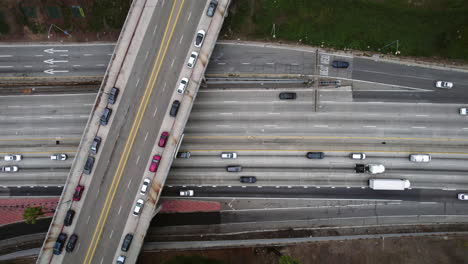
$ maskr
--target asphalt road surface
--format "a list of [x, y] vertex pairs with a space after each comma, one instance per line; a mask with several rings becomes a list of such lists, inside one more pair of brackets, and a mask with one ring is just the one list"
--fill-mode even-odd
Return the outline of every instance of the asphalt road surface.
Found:
[[[386, 165], [387, 173], [378, 176], [408, 177], [416, 188], [468, 189], [466, 174], [468, 170], [467, 164], [468, 127], [463, 116], [458, 115], [458, 106], [454, 104], [355, 102], [348, 90], [315, 92], [312, 88], [286, 89], [297, 92], [298, 98], [292, 101], [278, 100], [278, 94], [285, 89], [218, 89], [211, 88], [200, 90], [187, 124], [181, 150], [191, 151], [192, 157], [186, 160], [178, 159], [174, 161], [167, 184], [184, 185], [239, 185], [238, 176], [258, 176], [260, 185], [361, 186], [366, 185], [369, 174], [355, 174], [353, 169], [356, 163], [380, 163]], [[12, 144], [2, 148], [4, 153], [23, 153], [24, 159], [16, 164], [21, 168], [18, 173], [3, 174], [2, 185], [61, 185], [65, 181], [70, 164], [93, 99], [93, 95], [62, 95], [58, 96], [30, 96], [12, 97], [2, 105], [11, 120], [16, 120], [15, 126], [4, 126], [12, 131], [2, 140], [3, 144]], [[433, 160], [429, 163], [412, 163], [407, 159], [410, 153], [430, 153]], [[67, 152], [71, 159], [64, 162], [52, 161], [47, 157], [54, 152]], [[326, 156], [325, 160], [307, 160], [304, 154], [309, 151], [324, 151]], [[352, 152], [367, 152], [368, 159], [364, 161], [352, 161], [348, 156]], [[219, 156], [222, 151], [238, 152], [239, 157], [235, 160], [223, 160]], [[243, 165], [243, 173], [226, 173], [226, 165]], [[56, 108], [51, 104], [53, 100], [63, 102]], [[32, 114], [19, 119], [23, 112]], [[11, 163], [0, 161], [1, 166]], [[153, 132], [147, 136], [157, 137]], [[15, 108], [25, 105], [20, 111]], [[61, 139], [58, 146], [55, 138]], [[83, 124], [76, 127], [74, 122]], [[18, 130], [18, 136], [12, 136]]]
[[[392, 102], [409, 101], [447, 103], [468, 103], [468, 83], [467, 72], [438, 67], [434, 67], [384, 61], [367, 58], [342, 56], [320, 52], [317, 56], [317, 50], [310, 48], [277, 47], [270, 45], [235, 43], [218, 43], [212, 55], [206, 73], [207, 78], [230, 75], [268, 75], [273, 78], [287, 74], [304, 75], [316, 75], [324, 78], [339, 79], [345, 81], [352, 81], [354, 99], [362, 101], [372, 101], [376, 100]], [[92, 45], [57, 45], [1, 46], [0, 57], [0, 79], [7, 80], [24, 77], [62, 77], [67, 76], [79, 79], [88, 76], [99, 76], [104, 74], [106, 68], [113, 50], [113, 43]], [[434, 83], [438, 80], [454, 81], [455, 87], [448, 90], [435, 88]], [[330, 66], [332, 60], [342, 60], [350, 62], [350, 69], [335, 69]]]

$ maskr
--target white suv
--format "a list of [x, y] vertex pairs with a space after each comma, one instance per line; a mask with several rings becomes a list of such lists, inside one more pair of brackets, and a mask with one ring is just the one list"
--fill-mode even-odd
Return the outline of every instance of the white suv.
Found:
[[461, 200], [468, 200], [468, 194], [460, 193], [458, 195], [458, 199]]

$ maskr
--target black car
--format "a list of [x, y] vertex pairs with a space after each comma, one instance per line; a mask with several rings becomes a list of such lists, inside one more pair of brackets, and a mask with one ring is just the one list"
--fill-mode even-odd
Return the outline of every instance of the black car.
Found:
[[99, 149], [101, 142], [101, 137], [96, 136], [94, 139], [90, 149], [90, 153], [94, 155], [96, 155]]
[[226, 167], [227, 172], [241, 172], [242, 170], [242, 166], [238, 165], [231, 165]]
[[256, 181], [256, 177], [254, 176], [241, 176], [240, 178], [240, 182], [243, 183], [255, 183]]
[[75, 211], [71, 209], [69, 209], [66, 214], [64, 221], [64, 225], [66, 226], [70, 226], [72, 223], [75, 213]]
[[349, 63], [345, 61], [333, 61], [332, 63], [332, 67], [337, 68], [347, 68], [349, 67]]
[[127, 234], [124, 239], [123, 243], [122, 244], [121, 250], [125, 252], [127, 252], [129, 248], [133, 238], [133, 235], [131, 234]]
[[176, 100], [174, 100], [174, 101], [171, 108], [170, 112], [170, 116], [175, 117], [176, 117], [176, 116], [178, 112], [178, 110], [180, 106], [180, 101]]
[[72, 234], [74, 235], [71, 235], [69, 240], [66, 246], [66, 252], [71, 253], [73, 251], [77, 241], [78, 237], [76, 234]]
[[306, 155], [307, 158], [310, 159], [323, 159], [324, 157], [324, 153], [322, 152], [308, 152]]
[[212, 17], [214, 14], [218, 4], [218, 1], [216, 0], [212, 0], [209, 4], [207, 11], [207, 16]]
[[104, 126], [107, 125], [109, 120], [112, 113], [112, 109], [106, 108], [105, 108], [101, 116], [100, 120], [100, 124]]
[[284, 100], [292, 100], [296, 99], [296, 93], [292, 92], [283, 92], [279, 94], [279, 99]]
[[67, 235], [64, 233], [60, 233], [54, 245], [53, 250], [53, 254], [56, 255], [60, 255], [62, 251], [65, 244], [66, 238], [67, 240]]
[[108, 103], [111, 104], [115, 104], [115, 102], [117, 99], [119, 93], [119, 89], [115, 87], [114, 86], [111, 90], [111, 91], [108, 98]]
[[95, 161], [95, 158], [93, 157], [88, 156], [88, 157], [83, 170], [83, 173], [88, 175], [91, 174], [92, 169]]
[[176, 157], [179, 158], [190, 158], [191, 154], [190, 152], [178, 152]]

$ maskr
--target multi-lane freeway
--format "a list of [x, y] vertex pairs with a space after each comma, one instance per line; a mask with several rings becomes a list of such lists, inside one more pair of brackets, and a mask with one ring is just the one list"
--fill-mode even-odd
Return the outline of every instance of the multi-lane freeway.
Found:
[[[356, 152], [368, 153], [366, 163], [383, 163], [387, 169], [386, 175], [397, 177], [403, 175], [411, 180], [415, 188], [468, 189], [465, 175], [468, 170], [466, 153], [468, 126], [464, 124], [465, 118], [456, 113], [459, 105], [455, 104], [352, 102], [350, 91], [322, 90], [318, 92], [311, 88], [287, 89], [298, 93], [298, 99], [291, 101], [280, 101], [278, 93], [286, 89], [223, 89], [208, 88], [200, 90], [185, 130], [185, 136], [181, 149], [192, 152], [191, 159], [176, 159], [167, 182], [172, 185], [239, 185], [239, 176], [245, 175], [258, 176], [258, 185], [283, 186], [296, 185], [365, 187], [369, 174], [355, 174], [354, 165], [358, 162], [349, 158], [349, 153]], [[49, 97], [37, 96], [12, 97], [10, 105], [30, 105], [36, 112], [36, 116], [20, 120], [17, 125], [25, 127], [32, 121], [38, 134], [24, 130], [21, 143], [26, 151], [24, 160], [19, 163], [20, 171], [4, 179], [3, 185], [62, 185], [67, 175], [64, 170], [59, 179], [49, 174], [37, 174], [41, 168], [58, 169], [59, 165], [67, 167], [71, 163], [48, 160], [49, 153], [64, 151], [74, 152], [78, 136], [84, 128], [74, 125], [84, 121], [79, 114], [74, 115], [51, 110], [48, 101], [61, 101], [64, 105], [57, 108], [86, 113], [93, 95], [62, 95]], [[432, 162], [421, 164], [410, 162], [408, 156], [412, 153], [431, 153]], [[324, 151], [327, 157], [322, 160], [308, 160], [304, 154], [309, 151]], [[59, 132], [63, 141], [57, 146], [55, 140], [40, 140], [48, 137], [49, 129]], [[224, 151], [238, 152], [239, 157], [235, 160], [220, 159], [220, 153]], [[227, 173], [224, 167], [237, 163], [243, 166], [242, 173]], [[30, 157], [42, 156], [42, 164], [36, 168]], [[30, 153], [36, 143], [37, 138], [43, 145], [36, 149], [44, 154]], [[70, 122], [60, 123], [64, 115], [68, 116]], [[40, 123], [34, 123], [39, 119], [45, 119]], [[10, 152], [18, 151], [12, 146]], [[70, 131], [66, 124], [72, 124]], [[71, 147], [64, 150], [65, 144]], [[41, 116], [50, 116], [47, 120]]]
[[[238, 43], [219, 43], [212, 56], [207, 71], [207, 85], [199, 92], [187, 125], [180, 150], [192, 152], [190, 159], [176, 159], [169, 173], [165, 195], [174, 196], [181, 189], [194, 189], [196, 197], [278, 197], [394, 199], [431, 202], [455, 202], [457, 193], [468, 188], [468, 133], [467, 118], [458, 114], [458, 108], [468, 101], [466, 73], [462, 71], [331, 54], [313, 49]], [[112, 128], [107, 131], [92, 178], [87, 178], [86, 199], [82, 204], [74, 203], [74, 208], [80, 210], [73, 232], [81, 235], [74, 254], [64, 255], [63, 262], [107, 262], [115, 260], [116, 249], [121, 241], [127, 219], [134, 206], [134, 199], [162, 128], [171, 129], [174, 123], [164, 125], [163, 121], [173, 97], [175, 84], [179, 81], [179, 69], [184, 67], [186, 56], [177, 56], [189, 52], [204, 6], [189, 2], [166, 3], [164, 7], [155, 11], [137, 56], [140, 61], [131, 71], [127, 85], [120, 96], [119, 106], [113, 114]], [[15, 186], [63, 186], [94, 103], [95, 93], [77, 94], [18, 96], [0, 96], [0, 142], [2, 154], [21, 153], [25, 159], [16, 163], [20, 169], [17, 173], [2, 173], [0, 185], [14, 187], [7, 194], [23, 193]], [[45, 45], [3, 48], [0, 57], [0, 78], [9, 81], [26, 77], [61, 77], [72, 79], [102, 76], [113, 50], [113, 44], [100, 45]], [[351, 152], [366, 152], [368, 159], [358, 162], [384, 164], [387, 172], [374, 177], [405, 178], [411, 181], [413, 189], [403, 192], [377, 192], [366, 189], [370, 174], [355, 174], [354, 167], [357, 162], [349, 158]], [[411, 163], [407, 157], [412, 153], [427, 153], [433, 157], [430, 163]], [[317, 88], [317, 80], [341, 80], [341, 87]], [[126, 167], [119, 173], [125, 180], [115, 182], [116, 172], [122, 161], [117, 153], [127, 153]], [[331, 68], [329, 62], [335, 59], [351, 62], [351, 67], [345, 70]], [[454, 89], [442, 90], [434, 87], [435, 80], [449, 80], [455, 83]], [[325, 152], [324, 160], [309, 160], [304, 155], [311, 150]], [[285, 101], [278, 98], [279, 92], [296, 92], [298, 99]], [[70, 158], [65, 161], [54, 161], [49, 158], [52, 153], [66, 153]], [[151, 86], [153, 62], [162, 65], [159, 75]], [[239, 183], [239, 176], [256, 176], [256, 184]], [[236, 152], [237, 159], [220, 159], [221, 152]], [[242, 165], [242, 172], [226, 172], [227, 165]], [[165, 37], [161, 23], [171, 25], [171, 38]], [[140, 113], [137, 108], [142, 101], [152, 102]], [[157, 50], [168, 48], [164, 56], [157, 61]], [[108, 201], [108, 188], [113, 190], [112, 208]], [[284, 82], [285, 77], [292, 77], [299, 81]], [[142, 117], [137, 124], [126, 121]], [[155, 88], [148, 98], [145, 91]], [[44, 187], [32, 193], [44, 193]], [[12, 164], [2, 160], [0, 166]], [[58, 193], [56, 187], [49, 192]], [[172, 159], [172, 155], [162, 157]]]

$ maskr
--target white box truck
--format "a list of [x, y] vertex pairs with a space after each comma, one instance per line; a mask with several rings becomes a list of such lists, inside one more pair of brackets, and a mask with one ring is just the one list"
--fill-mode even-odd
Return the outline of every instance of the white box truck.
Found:
[[399, 179], [369, 179], [369, 186], [371, 189], [378, 190], [405, 190], [405, 189], [410, 187], [410, 182], [409, 180]]

